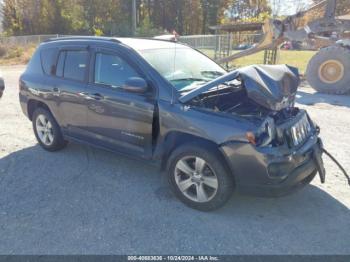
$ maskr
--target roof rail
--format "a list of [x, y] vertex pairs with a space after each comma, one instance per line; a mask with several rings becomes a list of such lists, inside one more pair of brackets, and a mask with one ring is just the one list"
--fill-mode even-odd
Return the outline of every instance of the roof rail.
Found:
[[51, 38], [47, 40], [43, 41], [44, 42], [51, 42], [65, 40], [92, 40], [107, 41], [111, 41], [115, 42], [120, 43], [120, 41], [113, 37], [109, 37], [91, 36], [64, 36], [66, 37], [61, 37]]
[[[182, 42], [178, 39], [177, 38], [174, 42], [174, 40], [162, 39], [151, 37], [134, 37], [134, 39], [152, 40], [157, 41], [166, 42], [175, 43], [191, 47], [190, 45], [184, 42]], [[120, 40], [115, 39], [118, 41]]]

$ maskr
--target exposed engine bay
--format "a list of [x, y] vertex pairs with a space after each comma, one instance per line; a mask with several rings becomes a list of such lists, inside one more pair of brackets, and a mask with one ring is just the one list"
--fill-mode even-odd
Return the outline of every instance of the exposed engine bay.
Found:
[[179, 100], [184, 103], [188, 102], [201, 95], [215, 90], [219, 91], [218, 94], [222, 95], [221, 90], [225, 90], [227, 86], [231, 91], [236, 94], [230, 98], [238, 101], [239, 99], [244, 98], [240, 94], [241, 90], [245, 96], [260, 106], [273, 111], [279, 111], [284, 108], [290, 107], [294, 105], [295, 97], [300, 80], [297, 68], [292, 67], [285, 65], [254, 65], [241, 68], [228, 73], [194, 89], [192, 91], [182, 94]]
[[211, 109], [217, 112], [223, 112], [227, 113], [236, 114], [245, 117], [256, 117], [261, 118], [266, 117], [269, 112], [270, 111], [259, 105], [258, 105], [248, 98], [244, 88], [242, 87], [242, 83], [239, 81], [234, 81], [222, 84], [216, 88], [215, 88], [200, 95], [192, 100], [191, 104], [195, 106]]
[[281, 109], [280, 111], [274, 111], [258, 104], [250, 98], [248, 96], [242, 82], [240, 81], [233, 81], [229, 83], [220, 85], [216, 88], [206, 92], [193, 99], [189, 104], [193, 106], [210, 109], [216, 112], [221, 112], [241, 116], [241, 117], [252, 118], [263, 120], [267, 117], [272, 117], [275, 121], [276, 124], [281, 124], [285, 121], [297, 115], [299, 111], [299, 109], [293, 106]]
[[286, 65], [270, 66], [250, 66], [231, 72], [208, 83], [182, 96], [181, 99], [191, 106], [202, 108], [216, 112], [231, 114], [251, 120], [257, 124], [257, 130], [251, 133], [248, 138], [249, 142], [261, 146], [275, 146], [280, 145], [286, 142], [290, 147], [300, 145], [309, 135], [311, 131], [311, 125], [307, 113], [294, 106], [295, 97], [299, 81], [299, 77], [297, 69]]

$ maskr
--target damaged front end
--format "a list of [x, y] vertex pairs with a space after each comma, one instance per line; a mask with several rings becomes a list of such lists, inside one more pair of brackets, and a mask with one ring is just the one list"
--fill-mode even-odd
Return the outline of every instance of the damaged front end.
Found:
[[[286, 142], [291, 145], [295, 146], [303, 141], [311, 130], [311, 126], [306, 112], [294, 107], [295, 98], [298, 86], [300, 81], [297, 69], [286, 65], [254, 65], [235, 70], [182, 95], [179, 100], [183, 103], [217, 112], [229, 114], [253, 120], [257, 125], [257, 129], [246, 133], [247, 140], [251, 143], [258, 146], [276, 146]], [[296, 126], [290, 127], [285, 126], [286, 121], [289, 123], [293, 122]], [[300, 116], [300, 123], [296, 124], [292, 119], [299, 119]], [[286, 129], [281, 130], [280, 126]]]
[[319, 170], [322, 183], [324, 179], [324, 169], [321, 160], [321, 152], [322, 142], [318, 137], [319, 129], [312, 121], [305, 110], [300, 109], [294, 106], [297, 89], [299, 81], [298, 69], [284, 65], [271, 66], [263, 65], [261, 66], [251, 66], [239, 69], [222, 76], [181, 96], [180, 101], [191, 107], [199, 108], [247, 121], [254, 124], [255, 128], [248, 130], [242, 125], [242, 136], [245, 142], [239, 142], [229, 141], [221, 145], [221, 149], [227, 158], [238, 184], [247, 190], [261, 188], [262, 194], [279, 195], [284, 194], [295, 188], [300, 187], [310, 182]]

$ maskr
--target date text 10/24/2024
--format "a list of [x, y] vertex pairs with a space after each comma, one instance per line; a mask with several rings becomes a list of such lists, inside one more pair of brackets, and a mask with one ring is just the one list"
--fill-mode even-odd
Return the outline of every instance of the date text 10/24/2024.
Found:
[[208, 256], [204, 255], [194, 256], [153, 256], [147, 255], [149, 256], [128, 256], [128, 261], [219, 261], [219, 258], [216, 256]]

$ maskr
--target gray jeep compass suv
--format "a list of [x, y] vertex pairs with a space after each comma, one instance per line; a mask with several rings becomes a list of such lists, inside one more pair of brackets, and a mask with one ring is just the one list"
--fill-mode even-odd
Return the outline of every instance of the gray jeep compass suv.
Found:
[[157, 162], [166, 173], [171, 187], [180, 200], [191, 207], [203, 210], [211, 210], [222, 206], [229, 198], [234, 189], [253, 194], [275, 196], [286, 194], [309, 183], [318, 172], [324, 181], [324, 171], [321, 155], [321, 141], [318, 137], [319, 131], [306, 112], [293, 105], [299, 81], [298, 73], [295, 68], [284, 65], [273, 66], [255, 65], [228, 72], [203, 54], [183, 44], [160, 40], [120, 38], [72, 37], [50, 40], [40, 45], [20, 78], [20, 102], [24, 113], [32, 122], [35, 135], [40, 145], [49, 152], [64, 148], [68, 141], [75, 141], [136, 157]]

